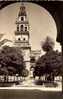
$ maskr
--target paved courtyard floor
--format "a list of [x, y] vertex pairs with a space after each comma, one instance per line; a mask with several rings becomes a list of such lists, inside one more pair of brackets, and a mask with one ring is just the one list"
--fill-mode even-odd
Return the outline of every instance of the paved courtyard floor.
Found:
[[20, 89], [16, 90], [10, 89], [12, 90], [4, 89], [6, 90], [3, 89], [1, 90], [0, 91], [0, 99], [63, 99], [63, 94], [60, 92], [51, 92], [45, 91], [47, 92], [36, 90], [23, 90], [25, 89], [21, 90], [23, 89], [18, 90]]

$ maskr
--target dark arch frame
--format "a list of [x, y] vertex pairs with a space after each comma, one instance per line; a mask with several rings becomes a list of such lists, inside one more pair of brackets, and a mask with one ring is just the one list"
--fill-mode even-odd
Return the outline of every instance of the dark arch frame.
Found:
[[[56, 26], [57, 26], [57, 37], [56, 37], [57, 42], [59, 42], [61, 45], [62, 46], [62, 60], [63, 60], [63, 2], [62, 1], [54, 1], [53, 3], [52, 1], [49, 2], [48, 1], [33, 1], [33, 2], [32, 1], [28, 1], [29, 2], [35, 3], [45, 8], [52, 16], [54, 19], [56, 23]], [[13, 3], [16, 3], [17, 1], [0, 1], [0, 10], [8, 5]], [[62, 92], [63, 92], [63, 72], [62, 72]], [[63, 69], [63, 65], [62, 65], [62, 69]], [[23, 0], [24, 1], [24, 0]], [[27, 1], [26, 1], [27, 2]], [[63, 62], [63, 61], [62, 61]], [[62, 63], [63, 64], [63, 63]]]
[[[63, 31], [63, 27], [62, 29], [63, 25], [63, 10], [62, 12], [63, 6], [63, 2], [57, 1], [52, 2], [50, 1], [51, 2], [45, 1], [47, 2], [43, 1], [26, 1], [29, 2], [35, 3], [43, 7], [51, 14], [54, 19], [56, 23], [57, 29], [57, 36], [56, 40], [59, 42], [60, 42], [61, 45], [63, 45], [63, 32], [62, 34]], [[10, 4], [18, 2], [16, 1], [5, 1], [7, 2], [3, 1], [0, 1], [0, 9], [4, 8], [5, 7]]]

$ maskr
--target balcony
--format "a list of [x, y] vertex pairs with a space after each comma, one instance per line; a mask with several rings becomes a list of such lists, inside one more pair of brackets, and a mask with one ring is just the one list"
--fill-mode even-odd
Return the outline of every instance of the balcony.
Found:
[[17, 24], [29, 24], [29, 22], [27, 21], [21, 21], [17, 20], [16, 23]]

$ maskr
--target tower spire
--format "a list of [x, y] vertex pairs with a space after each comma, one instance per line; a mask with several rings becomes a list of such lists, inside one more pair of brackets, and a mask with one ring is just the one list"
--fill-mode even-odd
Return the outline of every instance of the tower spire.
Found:
[[22, 0], [21, 5], [21, 6], [25, 4], [24, 3], [23, 0]]
[[20, 10], [18, 16], [24, 16], [22, 15], [26, 16], [26, 10], [23, 0], [21, 3]]

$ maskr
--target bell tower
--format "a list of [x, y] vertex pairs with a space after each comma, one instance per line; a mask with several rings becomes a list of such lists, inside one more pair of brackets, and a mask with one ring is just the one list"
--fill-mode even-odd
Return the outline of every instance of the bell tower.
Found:
[[29, 30], [29, 23], [27, 17], [26, 8], [24, 4], [22, 3], [20, 7], [20, 8], [16, 22], [16, 28], [17, 28], [15, 32], [15, 39], [14, 46], [18, 47], [22, 50], [24, 58], [25, 63], [26, 65], [26, 67], [29, 71], [30, 65], [30, 55], [31, 47], [29, 43], [29, 37], [30, 39]]

